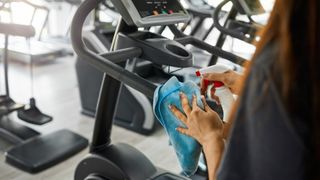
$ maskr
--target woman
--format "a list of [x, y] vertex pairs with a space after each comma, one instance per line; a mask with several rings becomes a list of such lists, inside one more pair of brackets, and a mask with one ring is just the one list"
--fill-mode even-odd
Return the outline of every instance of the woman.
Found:
[[[319, 53], [320, 49], [320, 0], [277, 0], [275, 4], [268, 23], [261, 35], [261, 39], [257, 47], [255, 55], [243, 81], [244, 86], [239, 93], [237, 83], [239, 76], [233, 72], [229, 72], [222, 74], [206, 74], [203, 79], [223, 81], [233, 92], [240, 94], [228, 124], [223, 124], [218, 115], [203, 101], [205, 107], [202, 111], [193, 99], [191, 108], [185, 95], [181, 92], [181, 101], [184, 112], [180, 112], [176, 107], [170, 106], [171, 110], [188, 128], [177, 127], [177, 131], [196, 139], [203, 147], [207, 162], [209, 179], [229, 180], [234, 179], [260, 179], [288, 179], [292, 180], [299, 179], [320, 179], [320, 93], [320, 57]], [[228, 126], [232, 124], [231, 132], [228, 137]], [[227, 137], [226, 147], [223, 140]]]

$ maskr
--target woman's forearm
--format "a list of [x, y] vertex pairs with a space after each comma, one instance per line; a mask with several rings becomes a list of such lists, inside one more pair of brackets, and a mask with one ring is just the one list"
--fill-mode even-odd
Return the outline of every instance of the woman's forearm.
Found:
[[208, 173], [209, 180], [216, 180], [217, 170], [220, 164], [220, 163], [224, 149], [224, 143], [222, 139], [218, 139], [220, 140], [209, 142], [203, 145], [203, 149], [207, 163]]

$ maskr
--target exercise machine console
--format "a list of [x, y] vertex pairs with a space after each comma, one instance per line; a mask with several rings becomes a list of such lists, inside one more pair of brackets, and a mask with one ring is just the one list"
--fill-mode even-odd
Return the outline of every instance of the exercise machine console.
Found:
[[148, 27], [158, 25], [160, 20], [163, 24], [171, 24], [189, 21], [190, 17], [187, 12], [182, 6], [179, 1], [157, 0], [159, 1], [149, 0], [142, 1], [140, 0], [120, 0], [118, 1], [112, 1], [118, 10], [121, 9], [127, 9], [127, 11], [122, 14], [123, 19], [125, 20], [128, 25], [136, 25], [139, 27]]

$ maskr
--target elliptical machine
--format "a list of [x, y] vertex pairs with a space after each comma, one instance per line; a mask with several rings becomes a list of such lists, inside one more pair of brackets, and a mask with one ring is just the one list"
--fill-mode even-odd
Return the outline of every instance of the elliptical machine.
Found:
[[[239, 57], [203, 42], [190, 36], [187, 36], [173, 40], [168, 39], [160, 35], [152, 33], [148, 31], [139, 31], [138, 27], [144, 27], [160, 25], [171, 25], [176, 23], [188, 21], [189, 17], [187, 13], [178, 0], [164, 1], [147, 0], [149, 1], [125, 0], [113, 0], [113, 3], [122, 17], [116, 30], [111, 48], [112, 52], [99, 54], [93, 52], [87, 49], [82, 40], [82, 27], [86, 18], [90, 11], [97, 7], [103, 0], [86, 0], [80, 6], [74, 17], [71, 32], [72, 42], [74, 49], [79, 56], [84, 58], [87, 62], [103, 72], [105, 72], [99, 98], [92, 141], [90, 148], [90, 154], [80, 162], [76, 169], [74, 178], [77, 180], [105, 180], [130, 179], [134, 180], [151, 179], [163, 180], [168, 179], [172, 180], [177, 179], [185, 180], [189, 178], [174, 174], [159, 168], [152, 164], [148, 158], [136, 149], [126, 144], [121, 143], [117, 144], [112, 144], [110, 139], [113, 119], [120, 91], [123, 83], [151, 98], [156, 88], [156, 84], [161, 83], [161, 80], [152, 78], [144, 79], [144, 73], [157, 71], [162, 65], [171, 66], [182, 68], [193, 66], [193, 55], [183, 45], [190, 44], [216, 55], [242, 65], [246, 61]], [[166, 6], [167, 12], [160, 10]]]

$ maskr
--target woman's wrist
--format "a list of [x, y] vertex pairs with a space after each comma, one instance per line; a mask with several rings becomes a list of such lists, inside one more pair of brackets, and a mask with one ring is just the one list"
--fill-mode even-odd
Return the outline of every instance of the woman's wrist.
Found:
[[204, 151], [223, 151], [224, 147], [224, 141], [223, 137], [217, 137], [213, 138], [210, 140], [208, 140], [204, 142], [203, 142], [202, 146]]
[[220, 164], [221, 159], [224, 149], [224, 142], [223, 138], [215, 138], [217, 139], [212, 139], [212, 141], [209, 141], [202, 144], [203, 150], [204, 153], [207, 161], [208, 170], [208, 174], [209, 180], [216, 180], [217, 170]]
[[231, 127], [231, 123], [229, 122], [225, 122], [224, 120], [223, 125], [223, 139], [226, 140], [227, 139], [229, 135], [229, 131]]

